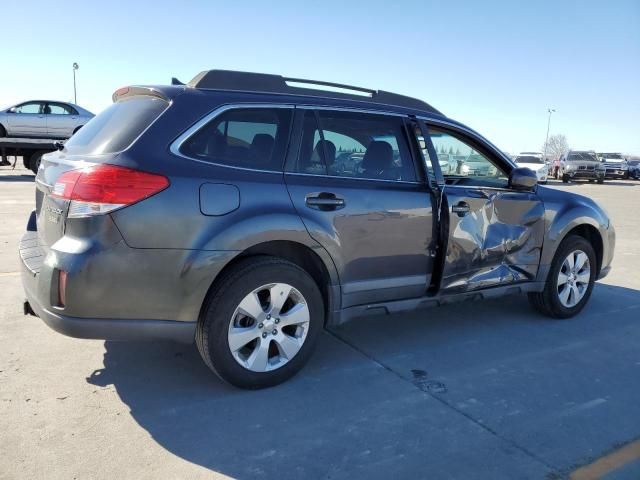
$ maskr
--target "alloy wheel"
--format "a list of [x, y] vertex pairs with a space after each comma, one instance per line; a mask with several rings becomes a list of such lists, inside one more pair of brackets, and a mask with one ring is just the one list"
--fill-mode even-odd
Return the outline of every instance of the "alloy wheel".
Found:
[[272, 283], [260, 287], [247, 294], [235, 310], [230, 321], [228, 333], [228, 345], [234, 358], [242, 367], [255, 372], [264, 372], [278, 369], [290, 361], [302, 348], [308, 332], [310, 317], [308, 305], [302, 294], [297, 289], [285, 283]]
[[589, 258], [586, 253], [581, 250], [575, 250], [568, 255], [564, 260], [558, 274], [557, 285], [557, 291], [559, 299], [562, 305], [567, 308], [575, 307], [582, 299], [586, 293], [589, 286], [591, 275]]

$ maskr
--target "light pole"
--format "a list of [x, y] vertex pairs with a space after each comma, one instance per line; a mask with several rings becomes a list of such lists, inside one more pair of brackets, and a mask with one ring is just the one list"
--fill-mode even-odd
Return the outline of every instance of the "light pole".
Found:
[[74, 92], [74, 104], [77, 104], [76, 85], [76, 69], [77, 71], [79, 67], [78, 63], [74, 62], [73, 65], [73, 72]]
[[546, 137], [544, 145], [543, 161], [547, 160], [546, 152], [547, 154], [547, 147], [549, 134], [550, 124], [551, 115], [555, 112], [555, 109], [548, 108], [548, 121]]

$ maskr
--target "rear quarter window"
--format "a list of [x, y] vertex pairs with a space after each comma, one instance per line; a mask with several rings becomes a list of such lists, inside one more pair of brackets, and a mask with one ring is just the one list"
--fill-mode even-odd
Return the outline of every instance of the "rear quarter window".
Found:
[[180, 154], [190, 158], [206, 162], [250, 169], [273, 171], [282, 171], [292, 116], [292, 108], [239, 108], [225, 111], [210, 121], [182, 143], [179, 148]]
[[121, 152], [131, 145], [136, 138], [155, 120], [160, 116], [169, 105], [167, 101], [156, 97], [141, 95], [121, 100], [113, 104], [93, 118], [66, 142], [65, 149], [69, 154], [88, 154], [95, 155]]

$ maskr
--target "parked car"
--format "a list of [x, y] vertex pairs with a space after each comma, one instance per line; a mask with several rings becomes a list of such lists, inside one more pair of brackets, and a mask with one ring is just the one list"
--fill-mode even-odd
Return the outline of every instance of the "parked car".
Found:
[[535, 172], [539, 183], [546, 183], [549, 175], [549, 164], [543, 160], [543, 154], [541, 153], [523, 152], [516, 156], [514, 160], [517, 166], [529, 168]]
[[[420, 100], [371, 89], [368, 97], [290, 86], [282, 76], [211, 70], [200, 73], [187, 85], [122, 88], [114, 93], [112, 105], [88, 123], [58, 151], [44, 155], [36, 180], [36, 210], [31, 214], [20, 247], [26, 313], [34, 313], [53, 329], [74, 337], [118, 340], [165, 339], [195, 343], [204, 361], [221, 379], [243, 388], [274, 386], [295, 374], [309, 358], [324, 327], [335, 327], [360, 316], [401, 312], [459, 300], [483, 298], [518, 292], [527, 293], [534, 308], [553, 318], [571, 318], [585, 307], [596, 280], [610, 272], [616, 234], [608, 216], [591, 198], [538, 186], [536, 174], [514, 163], [484, 137]], [[472, 151], [475, 163], [485, 163], [473, 177], [442, 173], [432, 152], [452, 147], [454, 151]], [[331, 167], [342, 152], [355, 165], [338, 172]]]
[[33, 100], [18, 104], [0, 111], [0, 137], [43, 138], [66, 139], [70, 137], [95, 116], [90, 112], [74, 104], [63, 102], [43, 100]]
[[603, 163], [606, 170], [605, 178], [620, 178], [625, 179], [629, 178], [629, 166], [627, 160], [623, 157], [621, 153], [598, 153], [597, 156], [602, 163]]
[[439, 153], [437, 154], [441, 172], [444, 174], [449, 174], [455, 172], [455, 164], [456, 162], [452, 159], [452, 155], [444, 153]]
[[628, 161], [629, 169], [629, 177], [632, 178], [636, 179], [640, 179], [640, 160], [630, 160]]
[[581, 180], [596, 181], [601, 184], [605, 181], [605, 166], [598, 160], [594, 151], [569, 151], [560, 158], [560, 167], [559, 176], [565, 184], [571, 180]]
[[480, 176], [484, 177], [489, 176], [495, 176], [497, 173], [495, 166], [487, 162], [483, 155], [474, 152], [465, 159], [460, 171], [463, 175], [476, 176]]

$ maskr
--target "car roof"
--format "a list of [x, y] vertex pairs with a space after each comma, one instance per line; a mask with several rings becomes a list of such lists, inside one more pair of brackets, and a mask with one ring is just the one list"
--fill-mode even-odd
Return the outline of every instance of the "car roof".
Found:
[[269, 100], [273, 102], [276, 97], [278, 103], [285, 103], [378, 110], [403, 114], [439, 118], [446, 118], [441, 112], [422, 100], [390, 92], [328, 82], [285, 77], [277, 75], [219, 70], [208, 70], [200, 73], [186, 85], [173, 78], [173, 86], [147, 86], [172, 98], [181, 93], [198, 92], [221, 92], [234, 96], [247, 95], [258, 101]]

